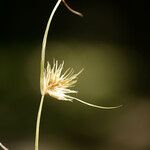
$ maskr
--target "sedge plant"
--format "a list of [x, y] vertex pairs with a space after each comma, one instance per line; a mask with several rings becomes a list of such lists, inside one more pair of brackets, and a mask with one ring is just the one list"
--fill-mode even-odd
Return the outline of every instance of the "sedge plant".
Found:
[[77, 73], [74, 73], [74, 70], [71, 68], [67, 69], [64, 73], [62, 73], [64, 64], [64, 61], [61, 63], [58, 62], [58, 60], [54, 60], [52, 65], [51, 66], [49, 62], [47, 62], [47, 66], [45, 68], [45, 56], [46, 46], [48, 34], [52, 20], [57, 9], [62, 1], [67, 8], [68, 9], [73, 13], [82, 17], [83, 15], [80, 13], [72, 9], [65, 1], [66, 0], [58, 0], [51, 13], [47, 24], [43, 39], [41, 55], [41, 59], [40, 78], [40, 85], [41, 95], [41, 99], [38, 111], [37, 118], [36, 126], [35, 141], [35, 150], [39, 150], [39, 135], [40, 125], [41, 115], [44, 99], [45, 95], [48, 94], [52, 97], [56, 98], [58, 100], [70, 101], [73, 102], [73, 100], [77, 100], [77, 101], [89, 106], [98, 108], [103, 109], [112, 109], [120, 107], [121, 106], [111, 107], [106, 107], [100, 106], [86, 102], [70, 95], [70, 94], [77, 93], [77, 91], [76, 90], [72, 90], [71, 87], [72, 87], [76, 84], [78, 75], [83, 71], [83, 69]]

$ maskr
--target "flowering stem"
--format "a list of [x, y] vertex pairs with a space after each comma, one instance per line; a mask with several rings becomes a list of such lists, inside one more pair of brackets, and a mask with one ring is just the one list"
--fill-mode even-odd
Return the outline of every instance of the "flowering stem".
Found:
[[43, 104], [45, 93], [44, 83], [45, 81], [44, 82], [45, 74], [45, 66], [44, 68], [45, 62], [45, 55], [47, 40], [48, 34], [52, 20], [57, 9], [61, 2], [63, 2], [68, 9], [75, 14], [80, 15], [78, 16], [82, 16], [82, 14], [72, 9], [66, 4], [65, 0], [58, 0], [51, 13], [48, 21], [47, 24], [44, 35], [42, 44], [41, 59], [40, 77], [40, 85], [41, 95], [42, 95], [40, 104], [37, 117], [36, 127], [35, 142], [35, 150], [38, 150], [39, 148], [39, 133], [40, 125], [41, 115]]
[[43, 39], [42, 47], [41, 56], [41, 68], [40, 83], [41, 92], [43, 95], [43, 90], [44, 86], [43, 88], [44, 84], [43, 86], [44, 76], [44, 71], [45, 57], [45, 53], [47, 40], [49, 29], [54, 15], [58, 7], [62, 0], [58, 0], [54, 8], [53, 9], [51, 14], [50, 15], [46, 28]]
[[44, 97], [46, 95], [42, 95], [40, 104], [37, 117], [36, 128], [35, 141], [35, 150], [38, 150], [39, 144], [39, 132], [40, 126], [41, 114], [43, 105]]
[[50, 15], [46, 28], [43, 39], [42, 47], [41, 56], [41, 62], [40, 77], [40, 87], [41, 93], [42, 95], [40, 104], [37, 117], [36, 127], [35, 142], [35, 150], [38, 150], [39, 148], [39, 135], [40, 125], [41, 115], [43, 104], [45, 94], [44, 87], [44, 76], [45, 68], [44, 70], [45, 60], [45, 54], [47, 39], [49, 30], [51, 23], [51, 22], [56, 11], [58, 7], [62, 0], [58, 0]]

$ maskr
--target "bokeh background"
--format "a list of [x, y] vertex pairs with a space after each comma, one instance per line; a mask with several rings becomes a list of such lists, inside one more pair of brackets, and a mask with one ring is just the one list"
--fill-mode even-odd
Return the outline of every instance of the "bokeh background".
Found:
[[[48, 96], [46, 97], [42, 114], [40, 138], [40, 149], [45, 150], [150, 150], [150, 82], [149, 27], [149, 5], [142, 1], [119, 1], [109, 0], [94, 1], [86, 0], [66, 0], [69, 5], [83, 13], [84, 17], [81, 18], [69, 12], [62, 4], [59, 8], [52, 23], [48, 39], [46, 55], [46, 59], [51, 62], [54, 58], [60, 61], [65, 60], [65, 68], [72, 67], [77, 72], [84, 67], [84, 72], [80, 75], [76, 88], [80, 92], [75, 96], [91, 103], [106, 106], [114, 106], [123, 104], [123, 107], [115, 110], [100, 110], [86, 106], [75, 101], [74, 103], [59, 101]], [[57, 0], [17, 0], [15, 1], [2, 1], [0, 5], [1, 18], [0, 41], [0, 141], [11, 150], [34, 150], [34, 137], [36, 117], [40, 99], [39, 81], [41, 44], [46, 24], [51, 11]]]

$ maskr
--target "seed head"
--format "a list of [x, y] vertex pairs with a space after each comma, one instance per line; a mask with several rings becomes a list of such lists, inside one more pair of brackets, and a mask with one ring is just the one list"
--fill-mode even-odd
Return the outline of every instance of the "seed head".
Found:
[[48, 94], [52, 97], [53, 97], [59, 100], [71, 101], [72, 102], [73, 100], [77, 100], [77, 101], [89, 106], [98, 108], [103, 109], [112, 109], [120, 107], [121, 105], [120, 106], [110, 107], [106, 107], [93, 104], [89, 103], [77, 98], [70, 95], [69, 94], [77, 93], [77, 91], [75, 90], [69, 89], [73, 87], [74, 87], [77, 81], [77, 78], [79, 74], [83, 71], [83, 69], [77, 73], [74, 73], [74, 70], [71, 68], [68, 69], [62, 74], [64, 64], [64, 60], [60, 65], [57, 60], [53, 62], [53, 65], [52, 68], [48, 61], [47, 66], [46, 70], [45, 68], [43, 84], [43, 89], [42, 93], [43, 95]]
[[69, 88], [74, 87], [76, 82], [77, 82], [77, 78], [79, 74], [83, 71], [83, 69], [77, 73], [74, 73], [74, 70], [71, 68], [67, 69], [62, 75], [63, 65], [64, 67], [64, 61], [60, 64], [59, 65], [57, 60], [53, 62], [53, 65], [52, 68], [48, 61], [47, 66], [46, 70], [45, 68], [44, 77], [44, 85], [43, 92], [44, 94], [48, 94], [53, 97], [59, 100], [63, 100], [72, 101], [73, 99], [72, 97], [67, 94], [76, 93], [78, 92]]

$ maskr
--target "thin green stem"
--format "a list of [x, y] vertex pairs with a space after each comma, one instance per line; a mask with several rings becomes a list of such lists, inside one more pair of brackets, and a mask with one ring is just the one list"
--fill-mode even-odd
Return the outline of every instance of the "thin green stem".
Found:
[[51, 14], [50, 15], [46, 28], [43, 39], [42, 47], [41, 56], [41, 68], [40, 83], [41, 93], [44, 94], [44, 87], [43, 83], [44, 79], [44, 71], [45, 57], [45, 53], [47, 40], [49, 29], [54, 15], [58, 7], [62, 0], [58, 0], [54, 8], [53, 9]]
[[37, 117], [36, 128], [35, 141], [35, 150], [38, 150], [39, 146], [39, 132], [40, 126], [41, 114], [43, 105], [44, 97], [46, 95], [42, 95], [40, 104]]

